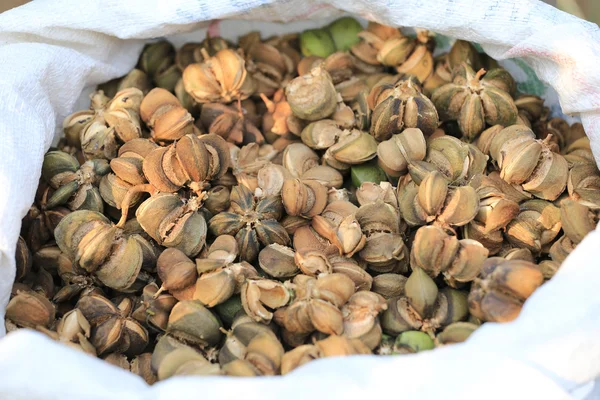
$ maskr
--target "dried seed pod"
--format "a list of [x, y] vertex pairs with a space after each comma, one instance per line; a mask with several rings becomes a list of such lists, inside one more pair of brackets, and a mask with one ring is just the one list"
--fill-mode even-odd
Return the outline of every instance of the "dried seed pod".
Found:
[[596, 219], [589, 207], [571, 200], [566, 200], [561, 203], [560, 214], [561, 212], [561, 222], [562, 228], [565, 234], [573, 243], [580, 243], [586, 235], [595, 229], [596, 225]]
[[[398, 34], [393, 37], [388, 39], [383, 42], [377, 54], [377, 60], [384, 65], [389, 66], [397, 66], [405, 62], [413, 51], [417, 43], [411, 38], [404, 36], [398, 30]], [[365, 38], [363, 33], [363, 39], [369, 40]]]
[[478, 328], [478, 325], [468, 322], [455, 322], [445, 327], [443, 331], [436, 335], [434, 342], [436, 347], [452, 344], [465, 342], [471, 334]]
[[119, 353], [125, 351], [129, 346], [128, 340], [129, 336], [124, 333], [125, 320], [118, 316], [111, 316], [97, 325], [93, 325], [90, 340], [99, 355], [110, 353]]
[[153, 331], [162, 332], [166, 330], [170, 312], [178, 300], [173, 295], [164, 293], [159, 293], [159, 288], [154, 282], [147, 285], [143, 288], [140, 305], [132, 312], [131, 317], [143, 324]]
[[55, 307], [47, 298], [42, 295], [32, 291], [18, 291], [16, 295], [10, 300], [6, 308], [6, 318], [21, 327], [35, 328], [37, 326], [49, 327], [54, 322], [55, 314]]
[[130, 363], [130, 368], [131, 372], [143, 378], [146, 383], [150, 385], [154, 384], [158, 379], [151, 367], [151, 361], [152, 353], [143, 353], [133, 358]]
[[351, 47], [351, 51], [353, 55], [363, 62], [369, 65], [375, 65], [379, 64], [378, 55], [379, 51], [388, 40], [399, 39], [403, 38], [402, 34], [398, 29], [373, 22], [369, 22], [367, 28], [358, 34], [360, 41]]
[[210, 365], [209, 361], [204, 358], [199, 352], [187, 346], [181, 348], [177, 348], [169, 352], [162, 358], [157, 370], [157, 376], [158, 380], [163, 380], [171, 377], [177, 375], [177, 371], [188, 363], [194, 362], [198, 362], [206, 365]]
[[200, 301], [181, 301], [174, 306], [169, 316], [169, 320], [167, 329], [167, 333], [171, 335], [202, 347], [213, 346], [217, 344], [221, 339], [222, 335], [220, 331], [221, 324], [217, 317], [201, 304]]
[[195, 256], [205, 244], [207, 229], [206, 221], [198, 211], [199, 206], [196, 198], [192, 198], [185, 204], [178, 195], [166, 193], [160, 193], [151, 197], [142, 203], [136, 211], [136, 218], [146, 233], [160, 245], [179, 249], [188, 256]]
[[77, 342], [81, 333], [87, 338], [90, 338], [90, 331], [91, 327], [90, 324], [80, 310], [76, 308], [66, 313], [56, 326], [56, 331], [60, 339], [66, 341]]
[[233, 271], [228, 268], [220, 268], [214, 271], [203, 273], [196, 282], [195, 289], [193, 296], [193, 300], [198, 300], [209, 308], [222, 303], [230, 298], [235, 293], [235, 277]]
[[416, 46], [408, 58], [400, 65], [396, 69], [399, 73], [403, 73], [415, 75], [419, 80], [420, 82], [424, 82], [432, 75], [434, 66], [434, 59], [432, 53], [435, 44], [433, 40], [433, 34], [425, 30], [417, 30]]
[[376, 157], [378, 145], [374, 138], [366, 132], [360, 131], [356, 129], [345, 130], [338, 140], [333, 146], [329, 147], [324, 156], [324, 160], [332, 167], [339, 170], [347, 169], [351, 165], [361, 164]]
[[242, 304], [246, 313], [254, 319], [255, 321], [269, 323], [273, 317], [273, 313], [268, 309], [276, 309], [284, 306], [290, 301], [290, 294], [282, 283], [270, 280], [248, 280], [242, 288], [241, 292]]
[[162, 282], [162, 289], [178, 291], [194, 284], [198, 276], [196, 269], [196, 264], [192, 261], [181, 251], [175, 248], [169, 248], [164, 250], [158, 258], [157, 263], [157, 273]]
[[42, 189], [41, 198], [36, 203], [31, 206], [29, 211], [22, 221], [21, 234], [25, 240], [30, 251], [35, 252], [39, 250], [45, 244], [50, 240], [54, 238], [54, 230], [62, 218], [70, 212], [69, 208], [61, 207], [57, 207], [53, 209], [48, 209], [46, 205], [48, 196], [52, 188], [46, 187]]
[[296, 78], [290, 81], [286, 87], [286, 99], [294, 115], [304, 120], [314, 121], [328, 117], [335, 111], [337, 104], [337, 95], [330, 76], [326, 70], [320, 67], [316, 67], [310, 71], [310, 73]]
[[534, 262], [534, 257], [530, 250], [525, 248], [503, 248], [498, 254], [499, 257], [502, 257], [508, 260], [522, 260], [532, 262]]
[[47, 200], [45, 205], [48, 209], [63, 205], [67, 205], [72, 211], [82, 209], [103, 212], [103, 203], [97, 186], [103, 176], [110, 172], [110, 168], [106, 160], [89, 160], [79, 167], [79, 162], [72, 156], [61, 151], [50, 151], [44, 156], [44, 160], [42, 168], [42, 176], [47, 183], [55, 190]]
[[139, 60], [138, 67], [142, 70], [147, 73], [157, 86], [169, 90], [173, 90], [175, 83], [181, 75], [181, 72], [175, 63], [175, 49], [171, 43], [165, 40], [161, 40], [146, 45], [142, 51]]
[[244, 59], [235, 51], [230, 49], [225, 48], [218, 51], [213, 57], [208, 57], [208, 53], [205, 54], [203, 62], [188, 65], [183, 72], [183, 83], [186, 90], [194, 99], [197, 103], [217, 102], [228, 103], [237, 98], [244, 99], [248, 98], [255, 90], [255, 84], [250, 76], [248, 76]]
[[401, 235], [401, 228], [400, 215], [397, 209], [390, 205], [379, 201], [379, 202], [362, 205], [356, 213], [356, 217], [366, 238], [366, 242], [364, 247], [359, 253], [359, 257], [367, 263], [369, 269], [381, 273], [395, 272], [396, 273], [407, 272], [408, 252]]
[[290, 179], [285, 181], [282, 187], [282, 201], [288, 215], [295, 216], [301, 216], [306, 218], [310, 218], [322, 213], [327, 203], [327, 188], [320, 183], [315, 181], [302, 181], [299, 179]]
[[378, 162], [379, 166], [390, 176], [394, 177], [398, 177], [406, 173], [410, 163], [414, 161], [419, 161], [424, 159], [427, 151], [425, 139], [422, 130], [415, 128], [410, 128], [404, 130], [401, 134], [395, 135], [390, 139], [379, 144], [377, 148]]
[[545, 280], [548, 280], [552, 278], [560, 268], [562, 264], [558, 262], [553, 260], [542, 260], [538, 265], [543, 275]]
[[246, 280], [252, 278], [257, 278], [258, 274], [253, 266], [243, 261], [240, 263], [232, 264], [238, 254], [238, 246], [235, 238], [228, 235], [222, 235], [215, 240], [208, 251], [207, 258], [195, 260], [200, 276], [196, 282], [193, 299], [199, 300], [208, 307], [212, 307], [223, 303], [230, 299], [234, 293], [239, 293]]
[[283, 280], [291, 278], [300, 272], [294, 261], [294, 252], [291, 248], [277, 244], [271, 244], [263, 249], [259, 254], [258, 259], [259, 264], [262, 270], [270, 276], [274, 278]]
[[519, 214], [519, 207], [518, 202], [510, 198], [510, 194], [505, 194], [489, 177], [483, 176], [482, 179], [475, 179], [471, 181], [471, 186], [475, 187], [480, 199], [480, 206], [477, 214], [475, 220], [482, 223], [484, 227], [484, 233], [493, 232], [503, 228]]
[[256, 83], [256, 93], [271, 96], [274, 92], [288, 81], [294, 72], [295, 68], [294, 62], [288, 54], [279, 50], [273, 45], [264, 43], [260, 41], [260, 37], [255, 37], [255, 40], [241, 40], [240, 45], [247, 57], [246, 59], [248, 72]]
[[300, 178], [305, 172], [318, 165], [319, 161], [319, 156], [314, 151], [304, 144], [300, 143], [293, 143], [286, 147], [283, 153], [283, 165], [294, 178]]
[[362, 249], [366, 242], [366, 238], [362, 233], [361, 228], [356, 218], [355, 214], [359, 208], [348, 202], [343, 202], [339, 201], [328, 204], [322, 214], [313, 217], [312, 227], [321, 235], [326, 238], [337, 247], [341, 255], [351, 256]]
[[427, 174], [419, 187], [411, 183], [403, 187], [399, 195], [399, 210], [409, 226], [420, 226], [432, 221], [442, 226], [464, 226], [474, 219], [479, 209], [479, 197], [474, 189], [469, 186], [460, 186], [448, 189], [448, 183], [439, 172], [434, 171]]
[[127, 361], [127, 357], [121, 354], [113, 353], [111, 353], [104, 358], [104, 361], [117, 367], [124, 369], [128, 371], [130, 370], [130, 365], [128, 359]]
[[[473, 160], [470, 156], [471, 148], [466, 144], [451, 136], [446, 135], [430, 140], [428, 144], [426, 161], [434, 165], [438, 171], [452, 183], [464, 184], [470, 175], [474, 175], [472, 162]], [[487, 162], [483, 162], [484, 167], [478, 172], [482, 174]]]
[[281, 369], [281, 374], [284, 375], [301, 366], [315, 359], [319, 358], [317, 347], [313, 345], [302, 345], [288, 351], [284, 354], [282, 358]]
[[560, 209], [549, 202], [542, 200], [530, 200], [521, 204], [519, 214], [506, 226], [506, 236], [508, 241], [516, 247], [524, 247], [537, 254], [541, 251], [548, 252], [547, 248], [558, 234], [562, 226], [561, 221], [561, 213]]
[[[258, 197], [264, 196], [266, 192], [270, 192], [274, 195], [278, 195], [281, 193], [273, 192], [277, 189], [268, 185], [277, 185], [275, 181], [283, 175], [288, 176], [287, 170], [285, 173], [278, 169], [270, 168], [262, 173], [261, 179], [261, 183], [267, 183], [265, 187], [259, 186], [259, 173], [264, 169], [272, 165], [273, 158], [279, 153], [270, 145], [264, 145], [260, 146], [255, 143], [251, 143], [239, 149], [231, 145], [232, 172], [236, 179], [238, 184], [248, 187], [251, 191], [256, 192]], [[257, 192], [258, 188], [262, 192]]]
[[559, 197], [567, 185], [567, 177], [568, 165], [564, 157], [551, 151], [545, 142], [536, 141], [532, 131], [526, 127], [519, 125], [514, 125], [499, 131], [490, 131], [491, 140], [487, 139], [490, 143], [489, 152], [500, 168], [500, 177], [509, 183], [523, 184], [523, 189], [537, 197], [548, 200], [554, 200]]
[[301, 138], [304, 144], [315, 150], [327, 149], [335, 144], [343, 133], [343, 131], [333, 119], [322, 119], [309, 124], [301, 131]]
[[247, 345], [247, 353], [245, 359], [259, 371], [261, 375], [276, 375], [280, 373], [281, 362], [284, 352], [283, 347], [275, 335], [271, 332], [263, 332], [255, 336]]
[[600, 204], [600, 200], [598, 197], [598, 188], [600, 188], [600, 173], [595, 165], [591, 164], [581, 164], [575, 165], [570, 169], [568, 176], [567, 187], [570, 198], [594, 209], [598, 209]]
[[371, 289], [373, 292], [377, 293], [386, 299], [402, 296], [404, 294], [404, 290], [407, 278], [402, 275], [394, 273], [385, 273], [375, 276], [373, 279], [373, 285]]
[[193, 119], [190, 113], [184, 108], [176, 97], [167, 90], [160, 88], [155, 88], [148, 93], [141, 102], [140, 111], [143, 120], [151, 130], [152, 136], [156, 141], [173, 141], [193, 132]]
[[472, 221], [464, 226], [462, 231], [464, 238], [477, 241], [483, 245], [489, 252], [490, 256], [497, 254], [502, 248], [504, 240], [502, 233], [503, 232], [499, 230], [486, 233], [485, 226], [477, 221]]
[[431, 278], [421, 269], [417, 267], [412, 272], [405, 285], [405, 295], [401, 297], [395, 297], [388, 300], [388, 307], [381, 317], [381, 325], [385, 333], [398, 334], [410, 330], [419, 329], [426, 332], [433, 332], [438, 328], [446, 326], [454, 322], [465, 319], [468, 315], [467, 298], [466, 294], [455, 289], [447, 288], [439, 291]]
[[299, 136], [306, 122], [294, 115], [290, 106], [287, 100], [283, 89], [278, 89], [273, 96], [272, 99], [268, 99], [263, 93], [261, 97], [268, 111], [263, 114], [262, 123], [262, 129], [267, 138], [272, 137], [272, 139], [268, 139], [269, 142], [288, 136], [291, 134]]
[[430, 276], [435, 277], [442, 273], [449, 284], [453, 286], [458, 282], [470, 282], [478, 275], [481, 270], [483, 263], [487, 258], [489, 253], [487, 249], [477, 241], [469, 239], [458, 240], [455, 236], [450, 236], [441, 228], [434, 226], [426, 226], [418, 229], [414, 238], [411, 251], [411, 266], [420, 268], [427, 272]]
[[235, 235], [240, 251], [240, 258], [245, 261], [252, 262], [258, 255], [261, 245], [266, 246], [275, 243], [286, 246], [290, 243], [288, 234], [279, 223], [283, 209], [280, 197], [276, 196], [267, 196], [258, 201], [247, 187], [241, 185], [233, 188], [231, 192], [231, 211], [218, 214], [210, 220], [209, 225], [211, 232], [217, 236], [225, 234]]
[[459, 66], [464, 62], [468, 63], [470, 65], [475, 69], [482, 67], [482, 61], [479, 54], [477, 50], [472, 43], [467, 41], [461, 40], [456, 40], [448, 53], [447, 58], [448, 67], [452, 70]]
[[122, 291], [134, 291], [138, 289], [136, 281], [140, 278], [144, 279], [145, 274], [140, 273], [143, 265], [154, 263], [155, 253], [143, 250], [151, 247], [142, 236], [126, 234], [120, 229], [110, 224], [106, 218], [100, 214], [94, 212], [81, 210], [72, 213], [63, 219], [56, 229], [56, 240], [59, 247], [69, 258], [85, 271], [93, 272], [102, 283], [114, 289]]
[[252, 377], [259, 376], [260, 373], [252, 364], [245, 360], [235, 360], [223, 366], [223, 371], [225, 375], [231, 376], [244, 377]]
[[33, 259], [31, 254], [24, 239], [20, 235], [16, 246], [15, 258], [16, 269], [15, 280], [16, 283], [24, 278], [30, 273], [33, 262]]
[[[378, 101], [373, 110], [371, 118], [370, 134], [380, 141], [390, 139], [392, 135], [401, 133], [404, 129], [411, 128], [416, 128], [421, 130], [426, 137], [432, 134], [438, 125], [438, 116], [435, 107], [431, 101], [421, 93], [417, 85], [414, 85], [412, 81], [407, 80], [392, 89], [388, 97], [383, 99], [379, 96]], [[380, 86], [377, 90], [382, 90]]]
[[199, 121], [206, 130], [210, 133], [216, 134], [222, 137], [230, 143], [240, 144], [257, 143], [261, 144], [265, 140], [263, 135], [255, 125], [251, 118], [246, 117], [242, 110], [229, 106], [217, 103], [205, 103], [202, 107]]
[[344, 182], [344, 178], [340, 172], [334, 168], [330, 167], [326, 165], [317, 165], [305, 171], [300, 177], [302, 181], [307, 183], [311, 182], [314, 183], [319, 183], [329, 189], [337, 189], [341, 188]]
[[80, 144], [84, 154], [89, 159], [95, 158], [110, 159], [115, 157], [119, 143], [126, 142], [141, 136], [141, 128], [139, 118], [140, 103], [144, 93], [137, 88], [126, 88], [117, 93], [113, 98], [108, 100], [101, 90], [92, 96], [91, 111], [81, 111], [68, 116], [63, 123], [64, 131], [70, 142], [76, 145]]
[[316, 342], [315, 345], [319, 353], [319, 357], [328, 357], [343, 356], [363, 354], [372, 354], [369, 348], [364, 345], [359, 339], [350, 339], [342, 336], [332, 335], [327, 338]]
[[386, 203], [396, 209], [398, 208], [398, 201], [396, 193], [393, 186], [388, 182], [372, 183], [374, 182], [365, 182], [358, 187], [355, 194], [358, 202], [361, 206], [382, 202]]
[[[111, 173], [102, 177], [98, 188], [101, 197], [109, 206], [120, 209], [124, 201], [126, 196], [132, 185], [122, 180], [116, 175]], [[141, 193], [136, 193], [135, 195], [128, 198], [128, 206], [131, 207], [138, 203], [141, 198]]]
[[237, 322], [227, 334], [225, 342], [219, 352], [218, 359], [220, 365], [223, 366], [237, 359], [245, 359], [248, 352], [247, 345], [257, 336], [263, 334], [270, 334], [274, 336], [268, 325], [250, 321], [241, 321], [238, 317]]
[[217, 214], [226, 210], [229, 208], [230, 204], [229, 197], [230, 199], [230, 190], [226, 187], [221, 185], [217, 185], [208, 190], [206, 197], [204, 201], [204, 208], [206, 209], [213, 215]]
[[516, 318], [520, 312], [524, 302], [543, 282], [543, 276], [538, 266], [529, 262], [518, 260], [509, 260], [493, 257], [485, 262], [479, 279], [474, 282], [469, 295], [469, 310], [472, 315], [484, 321], [507, 322]]
[[[432, 100], [438, 110], [441, 121], [457, 120], [461, 131], [466, 138], [470, 141], [476, 138], [484, 129], [486, 124], [508, 126], [516, 123], [518, 111], [509, 93], [495, 86], [496, 82], [493, 78], [497, 73], [493, 71], [486, 72], [483, 68], [476, 73], [469, 64], [463, 63], [453, 71], [453, 82], [442, 86], [433, 93]], [[493, 79], [488, 82], [486, 75]]]
[[541, 97], [530, 94], [523, 94], [515, 98], [515, 104], [519, 112], [519, 116], [523, 119], [527, 121], [531, 124], [537, 122], [540, 118], [544, 110], [544, 101]]
[[[387, 303], [383, 297], [373, 292], [365, 291], [359, 291], [353, 295], [343, 307], [342, 312], [344, 320], [344, 330], [343, 335], [350, 338], [359, 338], [366, 337], [375, 328], [379, 327], [379, 323], [377, 319], [378, 314], [387, 308]], [[379, 339], [371, 343], [371, 346], [367, 345], [372, 351], [379, 343]]]

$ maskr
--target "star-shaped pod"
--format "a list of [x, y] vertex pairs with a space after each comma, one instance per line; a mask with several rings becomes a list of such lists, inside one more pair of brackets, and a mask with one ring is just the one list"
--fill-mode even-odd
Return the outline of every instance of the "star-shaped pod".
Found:
[[229, 211], [218, 214], [209, 221], [209, 229], [215, 236], [226, 235], [235, 236], [239, 246], [241, 260], [251, 262], [257, 258], [261, 246], [267, 246], [274, 243], [290, 246], [290, 239], [286, 231], [278, 222], [284, 212], [280, 196], [267, 196], [257, 199], [247, 187], [240, 185], [232, 188], [230, 200], [231, 204]]

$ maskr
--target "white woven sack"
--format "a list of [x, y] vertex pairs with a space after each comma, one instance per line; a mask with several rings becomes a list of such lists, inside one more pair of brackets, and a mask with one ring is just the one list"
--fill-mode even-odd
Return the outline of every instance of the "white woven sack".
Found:
[[[226, 38], [254, 28], [268, 34], [305, 28], [309, 19], [314, 27], [324, 23], [314, 19], [338, 17], [340, 10], [391, 25], [426, 28], [445, 35], [478, 42], [488, 54], [497, 59], [520, 57], [544, 80], [555, 88], [564, 113], [580, 116], [591, 142], [596, 159], [600, 161], [600, 32], [597, 26], [567, 15], [536, 0], [270, 0], [138, 0], [122, 1], [40, 0], [0, 15], [0, 332], [4, 334], [3, 315], [14, 277], [14, 253], [22, 219], [33, 200], [44, 155], [83, 89], [125, 74], [135, 63], [145, 40], [189, 32], [206, 26], [209, 20], [230, 18], [287, 23], [283, 25], [250, 22], [225, 25], [220, 31]], [[0, 340], [0, 399], [195, 399], [199, 398], [272, 399], [320, 398], [483, 399], [599, 399], [600, 391], [594, 381], [600, 374], [600, 233], [594, 231], [572, 253], [556, 276], [528, 300], [519, 318], [510, 324], [484, 324], [466, 343], [404, 357], [366, 356], [317, 360], [284, 377], [247, 379], [225, 378], [174, 378], [148, 387], [139, 377], [52, 341], [41, 334], [23, 329]]]

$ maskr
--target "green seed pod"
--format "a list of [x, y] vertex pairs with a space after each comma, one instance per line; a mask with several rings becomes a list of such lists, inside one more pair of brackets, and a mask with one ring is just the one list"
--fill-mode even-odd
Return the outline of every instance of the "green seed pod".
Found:
[[328, 56], [336, 51], [336, 46], [329, 30], [323, 29], [311, 29], [303, 32], [300, 36], [300, 46], [302, 54], [306, 57], [313, 55], [324, 58]]

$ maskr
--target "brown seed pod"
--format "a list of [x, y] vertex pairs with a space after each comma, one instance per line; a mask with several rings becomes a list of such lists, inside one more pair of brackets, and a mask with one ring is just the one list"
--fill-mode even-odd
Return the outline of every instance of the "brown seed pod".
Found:
[[97, 92], [92, 96], [91, 111], [80, 111], [70, 115], [63, 121], [63, 128], [66, 136], [72, 144], [81, 148], [87, 159], [111, 159], [115, 157], [120, 143], [141, 137], [140, 115], [140, 104], [142, 100], [143, 94], [139, 89], [131, 87], [120, 91], [111, 99], [107, 98], [102, 91]]
[[42, 169], [42, 177], [55, 190], [51, 193], [44, 193], [43, 207], [50, 209], [64, 205], [73, 211], [81, 209], [103, 212], [104, 208], [99, 190], [97, 186], [103, 176], [111, 171], [107, 161], [102, 159], [89, 160], [80, 166], [78, 161], [70, 154], [60, 151], [51, 151], [45, 154]]
[[282, 283], [270, 280], [248, 280], [242, 288], [241, 293], [242, 304], [246, 313], [256, 321], [259, 322], [269, 323], [273, 317], [273, 313], [268, 309], [276, 309], [284, 306], [290, 301], [290, 294]]
[[453, 82], [442, 86], [433, 93], [432, 100], [438, 110], [441, 121], [457, 120], [461, 131], [466, 138], [470, 141], [476, 138], [484, 129], [486, 124], [508, 126], [516, 123], [518, 111], [509, 93], [502, 89], [497, 87], [495, 80], [488, 81], [486, 75], [494, 78], [497, 74], [494, 70], [487, 72], [483, 68], [476, 73], [470, 65], [463, 63], [453, 71]]
[[287, 101], [291, 110], [296, 117], [310, 121], [314, 121], [325, 118], [334, 113], [337, 105], [337, 94], [329, 73], [324, 69], [320, 67], [316, 67], [308, 74], [300, 76], [290, 81], [286, 87], [285, 93]]
[[142, 119], [148, 126], [151, 129], [152, 137], [159, 142], [176, 140], [188, 134], [193, 134], [193, 119], [190, 113], [184, 108], [176, 97], [167, 90], [160, 88], [155, 88], [148, 93], [141, 102], [140, 111]]
[[358, 208], [349, 202], [338, 201], [328, 204], [321, 214], [313, 217], [312, 227], [321, 235], [326, 238], [338, 248], [340, 255], [351, 256], [362, 249], [366, 242], [366, 238], [362, 233], [361, 228], [356, 218], [356, 212]]
[[181, 301], [173, 307], [169, 317], [167, 333], [173, 336], [197, 345], [201, 347], [214, 346], [221, 340], [222, 334], [219, 329], [221, 328], [221, 324], [215, 315], [198, 301]]
[[206, 51], [203, 52], [204, 60], [202, 63], [197, 63], [188, 65], [183, 72], [183, 83], [186, 90], [196, 102], [201, 103], [216, 102], [229, 103], [237, 98], [244, 99], [248, 98], [255, 90], [255, 84], [252, 78], [248, 76], [244, 59], [235, 51], [230, 49], [220, 49], [214, 56], [210, 57]]
[[196, 264], [192, 261], [181, 251], [175, 248], [169, 248], [164, 250], [158, 258], [157, 263], [157, 273], [162, 282], [162, 289], [178, 291], [192, 285], [196, 280], [198, 276], [196, 269]]
[[551, 243], [558, 234], [562, 226], [561, 221], [561, 213], [560, 209], [549, 202], [542, 200], [530, 200], [521, 204], [519, 214], [506, 226], [506, 237], [509, 242], [515, 246], [527, 248], [535, 254], [542, 252], [547, 252]]
[[284, 354], [282, 358], [281, 369], [281, 374], [284, 375], [301, 366], [315, 359], [319, 358], [317, 347], [313, 345], [302, 345], [288, 351]]
[[399, 208], [402, 215], [409, 226], [420, 226], [432, 221], [442, 227], [453, 226], [464, 226], [474, 219], [479, 209], [479, 197], [474, 189], [469, 186], [460, 186], [448, 189], [448, 183], [439, 172], [434, 171], [427, 174], [419, 186], [410, 183], [404, 187], [399, 195]]
[[487, 249], [477, 241], [469, 239], [458, 240], [455, 236], [450, 236], [442, 229], [435, 226], [426, 226], [418, 229], [412, 243], [411, 256], [411, 266], [421, 268], [431, 276], [436, 277], [442, 272], [446, 280], [451, 286], [455, 286], [457, 282], [471, 282], [480, 272], [483, 264], [489, 253]]
[[217, 103], [208, 103], [203, 105], [199, 121], [207, 132], [219, 135], [230, 143], [241, 144], [256, 143], [260, 144], [264, 142], [264, 137], [260, 130], [257, 128], [251, 118], [247, 118], [242, 109], [237, 109], [231, 106]]
[[259, 254], [258, 259], [259, 264], [262, 270], [275, 279], [287, 279], [291, 278], [300, 272], [294, 261], [294, 253], [293, 249], [275, 243], [265, 247]]
[[485, 138], [489, 145], [489, 153], [500, 168], [500, 177], [509, 183], [522, 184], [523, 189], [537, 197], [548, 200], [556, 200], [567, 186], [568, 165], [564, 157], [551, 151], [546, 142], [541, 142], [535, 139], [533, 132], [529, 128], [519, 125], [514, 125], [501, 130], [494, 130], [489, 132], [490, 139]]
[[406, 282], [404, 296], [388, 299], [388, 308], [381, 316], [381, 325], [384, 332], [396, 335], [405, 331], [419, 329], [423, 331], [432, 333], [437, 329], [458, 321], [464, 320], [468, 316], [467, 295], [459, 290], [448, 288], [439, 291], [433, 280], [421, 269], [416, 267]]
[[295, 216], [301, 216], [306, 218], [310, 218], [323, 212], [327, 203], [327, 188], [320, 183], [315, 181], [302, 181], [299, 179], [291, 179], [285, 181], [282, 188], [282, 201], [288, 215]]
[[241, 185], [233, 188], [231, 192], [231, 204], [230, 211], [215, 215], [209, 222], [209, 228], [213, 234], [218, 235], [228, 234], [236, 237], [240, 251], [240, 258], [245, 261], [252, 262], [258, 255], [261, 244], [265, 246], [275, 243], [286, 246], [290, 243], [288, 234], [278, 222], [283, 212], [283, 207], [280, 196], [267, 196], [261, 199], [256, 199], [253, 194], [246, 186]]
[[19, 291], [9, 302], [6, 309], [6, 318], [21, 327], [35, 328], [37, 326], [49, 327], [54, 322], [55, 314], [55, 307], [49, 300], [42, 295], [32, 291]]
[[418, 86], [407, 80], [395, 87], [391, 91], [388, 97], [383, 99], [379, 95], [379, 99], [372, 112], [371, 119], [370, 134], [380, 141], [389, 139], [392, 135], [400, 133], [407, 128], [417, 128], [421, 130], [426, 137], [432, 134], [438, 125], [438, 116], [435, 107], [431, 101], [421, 93]]
[[394, 177], [398, 177], [406, 173], [411, 162], [425, 159], [427, 149], [424, 135], [420, 129], [414, 128], [404, 130], [401, 134], [392, 136], [392, 138], [379, 144], [377, 148], [378, 162], [379, 166], [390, 176]]
[[383, 297], [375, 293], [367, 291], [359, 291], [354, 294], [342, 308], [342, 312], [344, 320], [344, 330], [343, 335], [349, 338], [362, 338], [366, 345], [372, 350], [377, 347], [381, 338], [381, 334], [375, 341], [367, 341], [365, 340], [373, 330], [377, 331], [377, 327], [380, 329], [377, 317], [380, 312], [384, 311], [387, 307], [387, 303]]
[[511, 321], [517, 317], [525, 301], [543, 282], [543, 276], [538, 266], [529, 262], [518, 260], [505, 260], [500, 258], [492, 257], [485, 262], [479, 279], [473, 284], [469, 297], [469, 310], [472, 315], [484, 321], [503, 322]]

